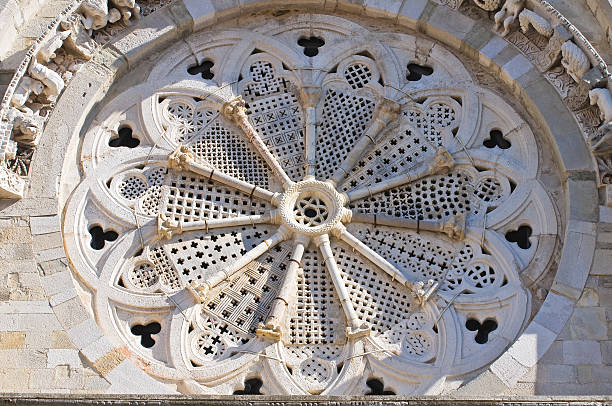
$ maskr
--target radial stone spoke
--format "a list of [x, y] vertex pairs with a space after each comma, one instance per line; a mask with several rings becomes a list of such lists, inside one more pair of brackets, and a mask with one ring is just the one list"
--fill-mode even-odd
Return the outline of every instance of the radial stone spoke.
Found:
[[246, 112], [244, 100], [240, 97], [226, 103], [223, 107], [223, 114], [237, 124], [245, 134], [249, 140], [271, 168], [274, 174], [281, 182], [284, 189], [287, 189], [293, 182], [281, 166], [278, 161], [269, 150], [255, 129], [249, 121]]
[[180, 145], [169, 157], [169, 167], [183, 171], [189, 171], [215, 181], [236, 189], [245, 193], [252, 197], [260, 198], [271, 203], [275, 195], [274, 193], [253, 184], [237, 179], [213, 168], [196, 161], [194, 154], [186, 146]]
[[400, 228], [404, 228], [418, 231], [426, 231], [443, 233], [456, 240], [463, 240], [465, 236], [466, 221], [465, 214], [461, 213], [456, 216], [449, 216], [441, 220], [426, 220], [399, 218], [394, 216], [370, 214], [362, 214], [353, 210], [351, 220], [352, 223], [357, 223], [372, 224], [375, 226], [386, 226]]
[[320, 87], [304, 87], [301, 93], [303, 107], [305, 112], [306, 124], [305, 128], [304, 149], [306, 167], [305, 176], [315, 176], [317, 163], [316, 160], [316, 125], [317, 121], [316, 112], [316, 106], [319, 101], [321, 93]]
[[388, 99], [384, 99], [378, 106], [374, 118], [365, 132], [357, 141], [350, 151], [342, 164], [338, 168], [329, 180], [336, 185], [340, 184], [355, 166], [370, 144], [375, 145], [382, 131], [390, 122], [396, 118], [400, 110], [400, 105], [395, 101]]
[[297, 281], [298, 270], [301, 266], [301, 262], [305, 248], [308, 243], [308, 239], [302, 236], [298, 236], [294, 250], [290, 260], [286, 274], [277, 296], [272, 303], [270, 312], [265, 324], [260, 324], [257, 330], [257, 335], [279, 341], [282, 333], [281, 324], [285, 321], [285, 317], [290, 303], [295, 296]]
[[413, 182], [422, 178], [442, 172], [448, 172], [454, 165], [455, 161], [448, 151], [443, 147], [438, 150], [430, 163], [421, 165], [403, 174], [392, 177], [370, 186], [366, 186], [346, 193], [349, 203], [374, 194], [382, 192], [389, 189]]
[[439, 285], [431, 279], [425, 283], [421, 281], [415, 282], [411, 282], [394, 266], [350, 233], [343, 226], [335, 228], [335, 235], [373, 263], [375, 265], [392, 277], [392, 279], [408, 287], [419, 302], [421, 304], [425, 303], [436, 290]]
[[370, 327], [362, 323], [358, 316], [350, 299], [349, 294], [333, 254], [330, 243], [329, 236], [326, 234], [316, 236], [315, 242], [322, 254], [326, 266], [329, 272], [336, 291], [340, 300], [349, 328], [347, 330], [347, 338], [354, 339], [369, 334]]
[[157, 232], [159, 237], [163, 239], [170, 239], [172, 236], [181, 234], [184, 232], [200, 230], [205, 230], [206, 233], [212, 229], [269, 223], [273, 223], [274, 215], [271, 213], [261, 215], [254, 215], [215, 219], [207, 219], [196, 221], [187, 222], [168, 220], [163, 214], [159, 214], [157, 220]]
[[219, 271], [214, 274], [202, 284], [187, 285], [187, 289], [193, 294], [200, 303], [204, 302], [209, 291], [214, 288], [222, 282], [231, 278], [238, 271], [265, 253], [270, 249], [279, 243], [287, 239], [290, 234], [282, 226], [276, 233], [253, 248], [244, 255], [234, 262], [227, 268]]

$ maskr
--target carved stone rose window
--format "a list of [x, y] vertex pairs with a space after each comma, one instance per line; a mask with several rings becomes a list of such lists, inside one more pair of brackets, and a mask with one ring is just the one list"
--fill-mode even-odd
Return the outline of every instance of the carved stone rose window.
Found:
[[406, 34], [374, 32], [342, 18], [310, 14], [289, 16], [282, 24], [255, 18], [241, 29], [222, 29], [193, 36], [157, 58], [146, 79], [106, 101], [81, 141], [81, 180], [66, 205], [64, 231], [67, 254], [99, 325], [112, 342], [125, 346], [144, 370], [157, 379], [183, 392], [230, 394], [240, 390], [272, 394], [364, 394], [378, 386], [398, 394], [434, 394], [449, 390], [495, 360], [516, 338], [533, 313], [534, 299], [525, 286], [543, 276], [553, 255], [558, 231], [555, 209], [539, 178], [542, 168], [536, 138], [523, 118], [503, 98], [476, 84], [473, 74], [456, 56], [434, 41]]

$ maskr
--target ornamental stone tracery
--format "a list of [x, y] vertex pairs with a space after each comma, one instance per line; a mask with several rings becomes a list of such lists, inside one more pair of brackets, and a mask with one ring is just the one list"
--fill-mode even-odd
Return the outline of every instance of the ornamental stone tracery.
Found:
[[[534, 309], [528, 285], [545, 273], [556, 249], [547, 237], [560, 233], [555, 208], [539, 177], [545, 165], [538, 155], [538, 143], [527, 122], [503, 99], [476, 84], [462, 62], [445, 48], [424, 38], [395, 33], [390, 38], [338, 17], [297, 14], [280, 27], [254, 20], [255, 30], [224, 30], [191, 39], [191, 46], [214, 63], [210, 80], [190, 73], [194, 60], [185, 44], [162, 55], [146, 80], [112, 99], [98, 114], [81, 142], [82, 179], [67, 204], [64, 227], [66, 249], [74, 271], [92, 295], [91, 307], [102, 330], [117, 343], [125, 343], [149, 374], [186, 392], [232, 394], [248, 378], [258, 378], [266, 394], [364, 394], [368, 378], [376, 378], [396, 394], [438, 394], [453, 386], [445, 384], [484, 368], [513, 343]], [[298, 42], [312, 33], [325, 43], [310, 57]], [[158, 324], [149, 347], [133, 327]], [[427, 57], [417, 52], [425, 43], [430, 45]]]

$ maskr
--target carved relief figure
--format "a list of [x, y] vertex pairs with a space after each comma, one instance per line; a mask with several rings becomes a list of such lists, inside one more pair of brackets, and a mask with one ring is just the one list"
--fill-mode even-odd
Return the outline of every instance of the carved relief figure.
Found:
[[545, 18], [534, 12], [525, 8], [520, 14], [519, 17], [520, 26], [523, 33], [527, 33], [528, 32], [530, 24], [539, 34], [549, 38], [553, 35], [553, 29], [551, 25]]
[[578, 46], [571, 41], [566, 41], [561, 48], [562, 58], [561, 63], [568, 73], [576, 82], [580, 82], [589, 69], [590, 65], [588, 58]]
[[506, 36], [510, 31], [510, 27], [518, 17], [524, 6], [524, 0], [507, 0], [500, 11], [495, 14], [495, 26], [496, 30], [500, 30], [503, 21], [504, 30], [501, 36]]

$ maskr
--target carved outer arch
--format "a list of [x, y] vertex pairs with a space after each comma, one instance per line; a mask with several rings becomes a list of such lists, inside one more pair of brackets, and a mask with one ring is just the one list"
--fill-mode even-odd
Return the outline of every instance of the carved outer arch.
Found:
[[[448, 34], [450, 27], [436, 27], [425, 21], [419, 21], [412, 18], [402, 17], [398, 22], [402, 25], [412, 28], [416, 27], [417, 21], [422, 26], [424, 31], [428, 33], [432, 37], [439, 40], [453, 48], [462, 42], [461, 40]], [[208, 18], [214, 17], [214, 14], [202, 14], [197, 12], [199, 11], [192, 8], [193, 16], [194, 20], [197, 20], [199, 24]], [[77, 74], [68, 87], [75, 87], [80, 83], [86, 83], [88, 79], [85, 74], [79, 75]], [[373, 13], [387, 15], [387, 11], [383, 8], [379, 8], [366, 5], [364, 9], [366, 13]], [[554, 310], [554, 305], [549, 301], [545, 301], [543, 308], [539, 309], [541, 314], [544, 309], [549, 309]], [[262, 0], [258, 3], [251, 3], [251, 8], [263, 8], [268, 6]], [[581, 285], [582, 287], [586, 281], [586, 274], [588, 274], [588, 269], [582, 269], [583, 275]], [[490, 394], [497, 393], [496, 390], [504, 390], [499, 388], [488, 386], [488, 390]], [[592, 259], [594, 251], [594, 247], [586, 253], [586, 257]], [[100, 92], [92, 92], [92, 98], [102, 98]], [[152, 24], [152, 19], [143, 19], [142, 25]], [[347, 0], [339, 0], [340, 5], [343, 7], [347, 7]], [[593, 163], [590, 163], [589, 169], [590, 173], [595, 174], [595, 170], [593, 167]], [[475, 385], [482, 378], [483, 380], [490, 379], [489, 377], [484, 377], [484, 376], [473, 381]], [[559, 269], [570, 266], [569, 264], [565, 264], [562, 259]], [[482, 60], [489, 61], [491, 60], [486, 56], [481, 54]], [[47, 174], [34, 174], [34, 177], [42, 177]], [[450, 10], [449, 15], [458, 14], [456, 11]], [[572, 303], [576, 302], [577, 298], [570, 298]], [[76, 122], [80, 124], [80, 115]], [[167, 39], [163, 38], [158, 40], [162, 42]], [[498, 381], [505, 388], [505, 383]], [[60, 157], [61, 160], [61, 154], [65, 154], [65, 150], [61, 152]], [[568, 158], [561, 155], [562, 160]], [[490, 374], [490, 368], [485, 374]], [[569, 214], [569, 207], [565, 208]], [[300, 2], [299, 0], [295, 0], [296, 4]], [[541, 348], [543, 354], [545, 348]], [[465, 19], [464, 15], [459, 18]], [[110, 77], [111, 72], [107, 71]], [[476, 26], [480, 25], [477, 21]], [[588, 264], [592, 263], [589, 259]], [[444, 24], [444, 22], [440, 22], [439, 24]], [[566, 241], [569, 236], [566, 235]], [[443, 33], [447, 31], [447, 35]], [[555, 93], [554, 97], [558, 97]], [[550, 118], [552, 123], [552, 117], [548, 117]], [[562, 316], [566, 318], [570, 316]], [[46, 130], [45, 133], [49, 131], [51, 130]], [[75, 134], [77, 130], [72, 133]], [[150, 42], [154, 44], [154, 41]], [[103, 86], [102, 84], [97, 86]], [[580, 131], [576, 132], [580, 134]], [[571, 207], [572, 202], [570, 202]]]

